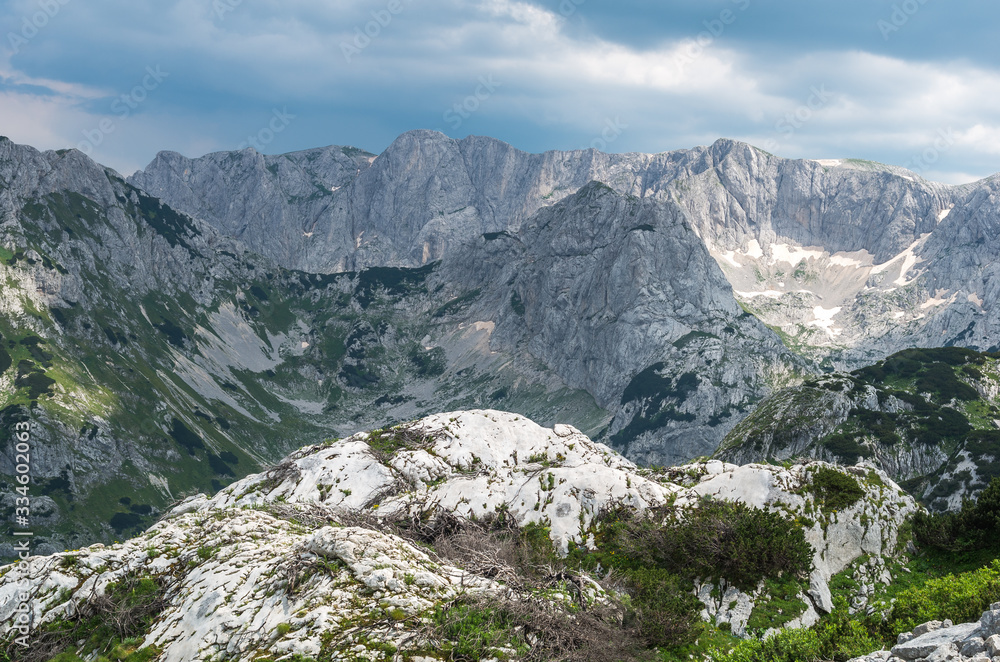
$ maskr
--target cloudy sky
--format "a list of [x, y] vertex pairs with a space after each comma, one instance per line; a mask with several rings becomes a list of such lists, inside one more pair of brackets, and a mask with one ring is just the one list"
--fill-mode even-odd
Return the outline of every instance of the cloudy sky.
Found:
[[930, 180], [963, 183], [1000, 171], [1000, 50], [995, 47], [1000, 4], [983, 0], [338, 0], [0, 0], [0, 134], [45, 149], [76, 147], [126, 174], [146, 165], [161, 148], [193, 156], [250, 145], [268, 154], [331, 144], [353, 145], [378, 153], [404, 130], [437, 129], [450, 136], [491, 135], [528, 151], [595, 148], [615, 152], [657, 152], [710, 143], [721, 136], [745, 140], [786, 158], [860, 158], [909, 167]]

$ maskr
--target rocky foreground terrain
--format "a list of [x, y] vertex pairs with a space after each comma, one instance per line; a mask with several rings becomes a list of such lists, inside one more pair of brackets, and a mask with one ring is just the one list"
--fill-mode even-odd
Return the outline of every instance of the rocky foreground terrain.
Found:
[[[625, 637], [630, 617], [622, 576], [583, 561], [582, 551], [600, 549], [606, 532], [633, 513], [680, 522], [708, 504], [742, 504], [747, 513], [767, 511], [807, 545], [802, 574], [789, 577], [792, 589], [780, 595], [768, 578], [746, 585], [722, 576], [702, 576], [682, 590], [712, 625], [745, 637], [748, 627], [808, 626], [835, 608], [830, 580], [849, 576], [855, 588], [840, 597], [862, 611], [875, 587], [893, 580], [892, 561], [905, 551], [900, 528], [918, 508], [885, 474], [864, 465], [844, 469], [818, 462], [786, 466], [698, 463], [658, 471], [644, 470], [570, 426], [541, 427], [519, 415], [489, 409], [440, 414], [401, 426], [364, 433], [302, 449], [268, 471], [239, 480], [210, 498], [202, 495], [184, 500], [144, 533], [125, 542], [39, 557], [0, 569], [0, 618], [24, 628], [8, 630], [10, 659], [46, 659], [66, 651], [85, 657], [115, 649], [120, 659], [195, 660], [444, 660], [469, 644], [461, 627], [471, 610], [514, 604], [530, 605], [535, 618], [566, 624], [601, 613], [604, 636]], [[515, 563], [493, 544], [500, 540], [472, 536], [499, 517], [511, 531], [533, 531], [549, 550], [537, 584], [511, 571]], [[551, 649], [542, 625], [537, 632], [506, 631], [478, 646], [482, 658], [525, 659]], [[599, 645], [581, 635], [560, 654]], [[476, 626], [496, 627], [486, 614]]]
[[850, 662], [942, 662], [947, 660], [984, 662], [1000, 658], [1000, 602], [991, 605], [978, 622], [954, 624], [950, 621], [930, 621], [919, 626], [910, 632], [900, 634], [897, 645], [889, 651], [880, 651], [868, 656], [855, 658]]

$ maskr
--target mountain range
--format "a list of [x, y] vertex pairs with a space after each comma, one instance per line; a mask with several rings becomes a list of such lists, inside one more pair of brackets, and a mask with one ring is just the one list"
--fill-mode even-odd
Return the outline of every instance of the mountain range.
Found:
[[[959, 346], [990, 353], [1000, 345], [994, 272], [1000, 224], [996, 177], [956, 188], [935, 184], [905, 170], [868, 162], [787, 160], [734, 140], [663, 154], [604, 154], [593, 150], [528, 154], [489, 137], [453, 140], [433, 131], [404, 133], [379, 156], [340, 145], [270, 157], [248, 149], [191, 159], [166, 151], [128, 179], [75, 151], [41, 152], [0, 139], [0, 265], [5, 283], [0, 318], [4, 386], [0, 470], [10, 487], [15, 468], [11, 429], [17, 420], [34, 423], [32, 469], [39, 494], [33, 513], [49, 551], [137, 531], [179, 497], [220, 488], [310, 442], [449, 410], [487, 407], [517, 412], [546, 425], [569, 423], [642, 464], [672, 464], [711, 453], [764, 398], [832, 372], [859, 370], [909, 348]], [[13, 496], [0, 502], [14, 516]]]

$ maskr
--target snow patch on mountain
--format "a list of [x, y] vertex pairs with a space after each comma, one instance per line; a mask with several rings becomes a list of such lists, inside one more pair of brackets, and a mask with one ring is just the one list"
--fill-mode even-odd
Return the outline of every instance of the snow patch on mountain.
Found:
[[780, 263], [786, 263], [793, 266], [805, 260], [816, 260], [830, 256], [827, 252], [821, 249], [808, 249], [787, 244], [783, 244], [775, 243], [770, 246], [771, 255], [770, 260], [771, 264]]

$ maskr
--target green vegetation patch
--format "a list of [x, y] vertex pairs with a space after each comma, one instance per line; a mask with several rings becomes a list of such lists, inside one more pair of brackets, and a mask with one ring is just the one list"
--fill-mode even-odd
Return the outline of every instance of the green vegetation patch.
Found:
[[976, 621], [991, 604], [1000, 600], [1000, 561], [994, 560], [991, 565], [969, 572], [956, 575], [952, 574], [929, 580], [919, 587], [913, 587], [897, 594], [887, 621], [887, 633], [910, 631], [919, 624], [932, 620], [950, 619], [956, 623]]
[[622, 509], [599, 519], [600, 529], [595, 536], [598, 550], [596, 558], [606, 566], [625, 569], [658, 568], [670, 571], [687, 580], [703, 579], [723, 579], [743, 591], [754, 591], [761, 579], [790, 577], [800, 579], [807, 576], [812, 566], [812, 552], [801, 527], [780, 514], [755, 508], [739, 502], [707, 500], [692, 509], [680, 513], [670, 512], [664, 521], [635, 516], [629, 509]]
[[821, 467], [812, 472], [812, 481], [810, 488], [823, 512], [827, 514], [848, 508], [858, 502], [865, 494], [864, 490], [855, 478], [840, 471], [827, 467]]
[[917, 625], [928, 621], [949, 619], [956, 623], [976, 621], [992, 602], [1000, 601], [1000, 561], [993, 561], [990, 565], [967, 572], [928, 579], [899, 591], [890, 591], [892, 598], [876, 602], [872, 614], [863, 611], [850, 614], [845, 595], [835, 595], [833, 612], [808, 629], [783, 630], [766, 639], [753, 638], [740, 642], [730, 650], [718, 648], [710, 652], [709, 659], [715, 662], [815, 662], [821, 660], [843, 661], [895, 645], [898, 634], [912, 630]]
[[46, 375], [44, 370], [28, 360], [22, 360], [18, 363], [17, 376], [15, 379], [15, 386], [26, 389], [28, 400], [35, 401], [42, 395], [51, 393], [51, 388], [57, 381]]
[[519, 316], [523, 317], [526, 313], [526, 308], [519, 294], [516, 291], [512, 293], [510, 300], [510, 304], [513, 311]]
[[431, 317], [438, 318], [457, 313], [468, 307], [476, 299], [480, 296], [482, 292], [481, 288], [477, 288], [451, 300], [438, 308]]
[[622, 394], [621, 405], [640, 401], [641, 407], [625, 427], [611, 437], [610, 441], [613, 446], [626, 448], [634, 440], [644, 433], [662, 428], [671, 421], [690, 422], [696, 419], [696, 415], [686, 412], [681, 412], [676, 408], [685, 402], [689, 396], [698, 389], [700, 379], [696, 373], [692, 372], [683, 373], [675, 379], [662, 373], [667, 369], [665, 363], [659, 362], [648, 367], [636, 375], [630, 382]]
[[800, 595], [803, 589], [803, 582], [793, 577], [786, 577], [779, 579], [766, 579], [763, 593], [754, 606], [747, 624], [748, 631], [761, 630], [781, 627], [803, 614], [807, 608], [807, 604], [801, 599]]
[[201, 437], [194, 433], [184, 422], [176, 418], [172, 418], [171, 425], [170, 436], [181, 446], [187, 450], [190, 455], [195, 455], [196, 451], [205, 449], [205, 445]]
[[872, 454], [871, 450], [860, 444], [854, 435], [844, 433], [829, 435], [823, 442], [823, 446], [844, 462], [850, 464], [854, 464], [862, 457], [870, 457]]
[[392, 296], [401, 296], [424, 290], [423, 285], [427, 278], [434, 270], [440, 262], [433, 262], [422, 267], [416, 268], [374, 267], [363, 270], [357, 274], [358, 283], [355, 289], [355, 295], [362, 308], [370, 306], [379, 292]]
[[375, 457], [384, 463], [389, 461], [399, 450], [425, 448], [433, 444], [434, 438], [420, 430], [406, 425], [402, 425], [394, 427], [371, 431], [366, 441]]
[[[4, 373], [11, 367], [13, 362], [10, 354], [5, 348], [0, 345], [0, 374]], [[0, 343], [2, 343], [2, 338], [0, 338]]]
[[498, 649], [512, 649], [516, 656], [521, 657], [529, 651], [530, 647], [521, 631], [532, 623], [528, 622], [529, 610], [519, 610], [508, 604], [495, 606], [470, 598], [461, 598], [451, 603], [435, 609], [433, 618], [440, 635], [450, 642], [449, 659], [462, 660], [479, 660], [497, 656]]
[[956, 513], [949, 512], [936, 514], [918, 513], [914, 521], [914, 535], [919, 543], [935, 548], [952, 552], [988, 549], [1000, 552], [1000, 478], [994, 478], [986, 489], [981, 492], [976, 500], [967, 499], [963, 502], [961, 510]]
[[[482, 520], [464, 521], [441, 514], [432, 530], [422, 526], [420, 538], [431, 544], [447, 561], [462, 567], [469, 553], [488, 548], [499, 562], [500, 580], [513, 583], [527, 598], [480, 598], [467, 594], [434, 609], [431, 636], [434, 650], [448, 660], [519, 659], [538, 660], [645, 660], [655, 647], [672, 649], [693, 643], [702, 628], [698, 617], [701, 607], [686, 581], [660, 568], [637, 568], [616, 576], [617, 590], [626, 590], [625, 597], [611, 591], [608, 602], [594, 603], [581, 591], [575, 578], [580, 564], [592, 566], [597, 562], [587, 549], [575, 548], [571, 559], [560, 558], [554, 552], [548, 526], [534, 524], [518, 528], [504, 510]], [[546, 598], [555, 592], [564, 596], [553, 604]]]
[[716, 335], [711, 333], [693, 330], [672, 343], [676, 349], [683, 349], [696, 340], [704, 338], [719, 339]]
[[950, 402], [954, 397], [960, 400], [973, 400], [979, 397], [975, 389], [957, 378], [955, 368], [971, 363], [979, 366], [987, 361], [985, 355], [973, 350], [956, 347], [917, 349], [905, 350], [871, 366], [854, 371], [853, 375], [875, 385], [887, 385], [913, 379], [919, 392], [929, 392], [938, 403]]
[[425, 350], [420, 346], [415, 346], [408, 355], [409, 360], [419, 377], [430, 378], [442, 375], [445, 371], [447, 364], [445, 349], [439, 347], [435, 347], [429, 350]]
[[621, 401], [622, 405], [644, 398], [653, 397], [671, 387], [673, 379], [662, 374], [666, 367], [665, 363], [659, 362], [648, 367], [636, 375], [630, 382], [622, 394]]
[[192, 251], [192, 248], [187, 241], [201, 234], [189, 218], [179, 213], [157, 199], [146, 195], [137, 188], [127, 185], [130, 197], [119, 197], [119, 201], [131, 215], [142, 218], [155, 232], [165, 238], [172, 247], [180, 245]]

